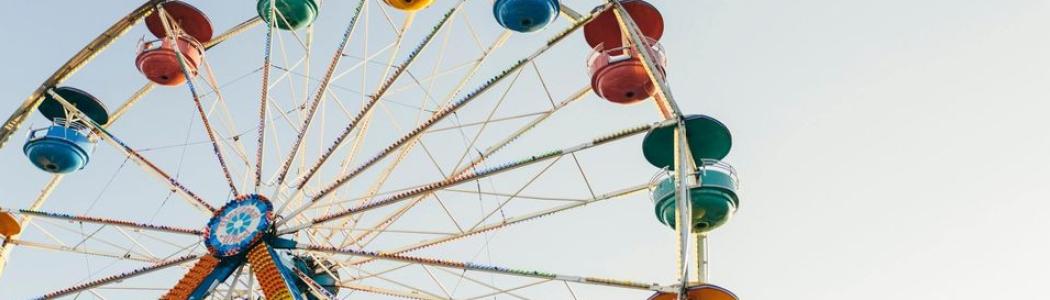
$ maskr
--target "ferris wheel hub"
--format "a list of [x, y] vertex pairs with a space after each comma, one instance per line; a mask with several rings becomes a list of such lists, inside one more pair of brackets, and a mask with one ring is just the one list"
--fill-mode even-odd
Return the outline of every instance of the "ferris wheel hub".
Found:
[[219, 209], [209, 221], [205, 231], [205, 245], [213, 255], [221, 257], [229, 257], [245, 253], [272, 231], [274, 224], [273, 204], [263, 196], [254, 194], [238, 196]]

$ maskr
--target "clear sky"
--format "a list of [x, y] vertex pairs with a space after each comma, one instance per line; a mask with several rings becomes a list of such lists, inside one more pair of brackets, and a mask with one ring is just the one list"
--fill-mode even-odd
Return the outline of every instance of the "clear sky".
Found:
[[[741, 173], [741, 209], [729, 224], [710, 235], [711, 282], [729, 288], [745, 299], [1046, 299], [1050, 280], [1050, 203], [1050, 133], [1050, 104], [1050, 8], [1047, 1], [1025, 0], [979, 1], [738, 0], [654, 1], [667, 21], [668, 78], [684, 112], [714, 115], [732, 129], [735, 147], [727, 159]], [[454, 246], [417, 254], [580, 275], [594, 275], [670, 284], [674, 278], [674, 234], [654, 220], [648, 198], [640, 194], [523, 224]], [[135, 4], [128, 1], [43, 1], [10, 2], [0, 13], [0, 36], [5, 42], [0, 58], [7, 72], [0, 72], [0, 112], [13, 111], [53, 70]], [[108, 145], [100, 144], [88, 168], [69, 177], [43, 209], [197, 228], [205, 221], [176, 196], [165, 202], [168, 190]], [[650, 103], [621, 108], [589, 95], [493, 162], [576, 144], [601, 133], [659, 119]], [[19, 247], [0, 281], [0, 296], [13, 299], [26, 298], [92, 278], [143, 266]], [[205, 140], [187, 88], [159, 88], [112, 128], [138, 150]], [[257, 121], [257, 109], [264, 28], [256, 28], [208, 53], [219, 82], [229, 82], [247, 73], [247, 79], [223, 89], [237, 126], [244, 131]], [[112, 110], [146, 81], [133, 68], [135, 42], [147, 33], [140, 24], [68, 83], [99, 95]], [[656, 170], [642, 161], [636, 139], [578, 155], [598, 193], [647, 181]], [[228, 191], [208, 146], [199, 144], [144, 152], [218, 206]], [[0, 151], [0, 208], [26, 207], [50, 176], [33, 168], [20, 152], [26, 126]], [[589, 83], [583, 61], [590, 50], [576, 33], [537, 62], [556, 102]], [[414, 122], [422, 92], [410, 91], [389, 98], [408, 105], [384, 104], [373, 129], [380, 138], [365, 143], [362, 156], [378, 151]], [[327, 1], [317, 25], [310, 75], [320, 77], [355, 1]], [[472, 87], [537, 47], [567, 24], [563, 19], [542, 33], [513, 36], [468, 86]], [[571, 160], [562, 159], [532, 194], [574, 197], [584, 191]], [[550, 107], [531, 68], [525, 69], [521, 92], [510, 93], [503, 117]], [[429, 182], [440, 176], [419, 147], [383, 191]], [[218, 32], [252, 16], [255, 3], [190, 2], [208, 12]], [[486, 1], [472, 0], [467, 17], [485, 46], [499, 34]], [[374, 66], [336, 82], [351, 87], [335, 93], [355, 112], [361, 95], [351, 92], [363, 84], [371, 91], [382, 69]], [[442, 70], [478, 53], [464, 22], [453, 27], [451, 57]], [[369, 47], [352, 41], [349, 53], [379, 49], [392, 34], [374, 2], [368, 33], [375, 39]], [[451, 1], [444, 1], [419, 15], [396, 62], [403, 58]], [[424, 137], [446, 170], [456, 163], [460, 135]], [[347, 119], [336, 105], [326, 104], [331, 118], [319, 122], [326, 133], [308, 146], [311, 160]], [[450, 227], [439, 206], [429, 205], [403, 228]], [[647, 293], [580, 287], [580, 299], [644, 299]], [[147, 276], [126, 285], [161, 287], [174, 281], [182, 270]], [[462, 113], [462, 124], [481, 120], [498, 98], [496, 88], [479, 109]], [[521, 291], [531, 299], [570, 299], [563, 287]], [[418, 268], [398, 275], [433, 292], [442, 291]], [[511, 193], [528, 176], [508, 175], [492, 189]], [[488, 145], [516, 127], [508, 125], [484, 135], [479, 143]], [[437, 56], [424, 56], [414, 70], [419, 77], [431, 71]], [[362, 195], [376, 174], [370, 173], [365, 181], [347, 188], [354, 195]], [[283, 123], [281, 147], [266, 150], [287, 152], [290, 126]], [[436, 82], [435, 94], [446, 95], [456, 78]], [[596, 1], [567, 1], [567, 5], [586, 12]], [[49, 241], [37, 228], [28, 228], [26, 240]], [[131, 248], [116, 231], [105, 231], [115, 242]], [[99, 292], [119, 300], [131, 297], [112, 290]], [[42, 126], [47, 121], [35, 114], [26, 125]], [[250, 153], [254, 153], [254, 132], [244, 138]], [[380, 242], [399, 246], [418, 237]], [[521, 212], [558, 203], [516, 207]], [[402, 15], [390, 10], [392, 22], [400, 25]], [[67, 225], [91, 234], [95, 227]], [[411, 81], [403, 79], [395, 86], [413, 88]], [[285, 33], [283, 41], [291, 45], [295, 38]], [[340, 70], [359, 62], [351, 57]], [[363, 293], [361, 299], [385, 299]], [[279, 164], [275, 153], [267, 165]]]

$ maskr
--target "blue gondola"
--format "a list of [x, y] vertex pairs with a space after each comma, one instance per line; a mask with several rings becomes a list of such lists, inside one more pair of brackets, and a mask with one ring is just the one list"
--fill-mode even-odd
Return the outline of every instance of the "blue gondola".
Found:
[[[49, 173], [66, 174], [82, 169], [87, 165], [94, 148], [96, 137], [92, 131], [83, 120], [69, 112], [56, 100], [49, 95], [43, 101], [38, 110], [52, 122], [51, 126], [30, 131], [28, 138], [23, 148], [24, 153], [35, 166]], [[62, 87], [54, 89], [57, 94], [74, 105], [98, 125], [107, 124], [109, 116], [106, 108], [100, 101], [84, 91], [69, 87]]]
[[52, 173], [61, 174], [70, 173], [83, 168], [89, 161], [94, 145], [89, 138], [91, 131], [78, 123], [72, 123], [57, 119], [52, 126], [31, 131], [28, 140], [24, 146], [24, 152], [33, 164], [42, 170]]
[[554, 21], [560, 12], [560, 3], [556, 0], [497, 0], [494, 5], [494, 13], [497, 20], [501, 26], [511, 30], [524, 33], [538, 31]]

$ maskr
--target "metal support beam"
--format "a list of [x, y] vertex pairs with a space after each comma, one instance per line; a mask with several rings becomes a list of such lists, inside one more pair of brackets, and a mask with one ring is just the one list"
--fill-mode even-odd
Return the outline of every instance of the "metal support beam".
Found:
[[708, 282], [708, 259], [707, 242], [707, 238], [706, 234], [700, 233], [695, 235], [696, 242], [697, 264], [697, 276], [699, 284], [704, 284]]
[[668, 291], [667, 287], [654, 283], [646, 283], [613, 279], [559, 274], [530, 270], [526, 270], [464, 262], [394, 254], [358, 250], [349, 248], [345, 249], [313, 245], [289, 245], [285, 243], [274, 247], [284, 247], [307, 251], [345, 255], [371, 258], [430, 266], [482, 272], [520, 277], [554, 280], [584, 284], [631, 289], [655, 291]]
[[130, 272], [111, 276], [84, 283], [68, 288], [48, 293], [36, 299], [52, 299], [99, 287], [108, 284], [118, 282], [167, 268], [172, 266], [181, 264], [198, 258], [198, 256], [192, 255], [161, 262], [155, 265], [134, 270]]
[[619, 22], [621, 29], [626, 35], [639, 56], [650, 78], [655, 84], [657, 91], [655, 98], [665, 118], [677, 120], [674, 143], [675, 151], [675, 181], [677, 185], [676, 192], [676, 229], [678, 240], [678, 271], [680, 275], [681, 290], [679, 292], [679, 299], [686, 300], [685, 291], [689, 282], [689, 253], [691, 229], [691, 221], [692, 213], [689, 186], [699, 186], [699, 182], [693, 184], [693, 180], [700, 180], [694, 174], [695, 164], [688, 148], [685, 122], [681, 111], [671, 92], [670, 87], [664, 79], [663, 74], [658, 72], [656, 61], [653, 55], [650, 44], [628, 12], [618, 0], [609, 1]]
[[560, 3], [560, 14], [565, 17], [569, 19], [574, 23], [579, 22], [584, 16], [579, 13], [568, 6], [564, 3]]

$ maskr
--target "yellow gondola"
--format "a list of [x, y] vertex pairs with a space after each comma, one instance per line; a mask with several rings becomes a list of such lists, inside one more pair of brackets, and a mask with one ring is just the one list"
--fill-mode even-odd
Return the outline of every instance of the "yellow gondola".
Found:
[[433, 0], [384, 0], [387, 4], [397, 9], [405, 11], [417, 11], [427, 7], [428, 6], [433, 3]]

